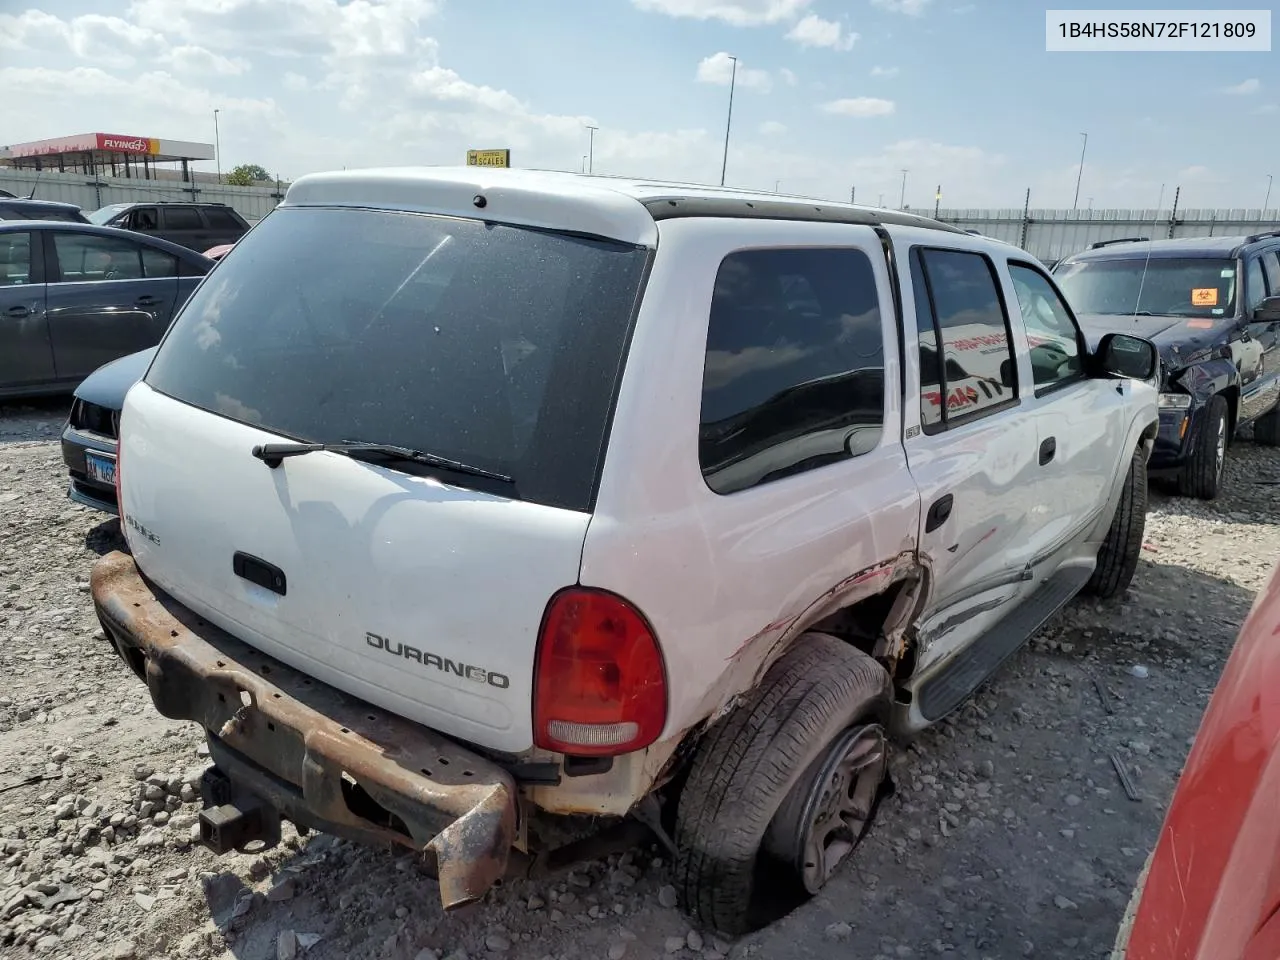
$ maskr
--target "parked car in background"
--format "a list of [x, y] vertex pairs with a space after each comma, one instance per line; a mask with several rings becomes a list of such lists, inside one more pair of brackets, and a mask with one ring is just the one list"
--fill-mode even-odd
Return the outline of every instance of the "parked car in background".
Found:
[[798, 902], [821, 891], [858, 846], [873, 818], [892, 743], [946, 717], [1074, 595], [1121, 596], [1137, 567], [1146, 514], [1145, 466], [1157, 425], [1154, 345], [1115, 333], [1090, 350], [1047, 270], [1023, 250], [908, 214], [731, 191], [550, 173], [466, 168], [342, 172], [305, 177], [200, 285], [123, 401], [116, 478], [127, 551], [109, 553], [92, 570], [93, 602], [108, 637], [166, 717], [195, 721], [210, 732], [201, 837], [216, 852], [278, 838], [281, 817], [365, 843], [431, 852], [446, 909], [475, 902], [526, 853], [548, 852], [540, 818], [584, 813], [623, 827], [649, 823], [674, 840], [673, 877], [682, 906], [706, 926], [736, 935], [768, 918], [759, 905]]
[[23, 220], [39, 220], [84, 223], [90, 222], [81, 209], [73, 204], [39, 200], [12, 198], [0, 198], [0, 221]]
[[1116, 939], [1112, 960], [1272, 960], [1280, 956], [1280, 818], [1276, 814], [1280, 791], [1280, 570], [1278, 566], [1254, 601], [1207, 708], [1163, 822], [1154, 850], [1140, 875]]
[[1119, 330], [1150, 338], [1160, 347], [1162, 362], [1160, 431], [1150, 465], [1152, 474], [1175, 477], [1181, 494], [1211, 500], [1220, 492], [1226, 454], [1238, 428], [1252, 423], [1255, 441], [1274, 447], [1280, 443], [1280, 231], [1246, 236], [1158, 240], [1106, 241], [1061, 260], [1053, 273], [1087, 331], [1096, 336]]
[[41, 221], [7, 221], [0, 223], [0, 397], [68, 393], [89, 374], [107, 362], [157, 343], [177, 310], [214, 263], [198, 253], [167, 242], [111, 228], [82, 224]]
[[74, 392], [72, 406], [61, 435], [61, 452], [70, 476], [68, 492], [70, 499], [83, 505], [114, 514], [117, 510], [115, 479], [120, 411], [127, 391], [144, 374], [157, 348], [151, 347], [115, 360], [97, 369], [82, 381]]
[[89, 214], [89, 219], [96, 224], [114, 226], [170, 241], [196, 251], [202, 251], [218, 245], [235, 243], [251, 226], [234, 208], [226, 204], [206, 202], [165, 201], [121, 203], [106, 206]]

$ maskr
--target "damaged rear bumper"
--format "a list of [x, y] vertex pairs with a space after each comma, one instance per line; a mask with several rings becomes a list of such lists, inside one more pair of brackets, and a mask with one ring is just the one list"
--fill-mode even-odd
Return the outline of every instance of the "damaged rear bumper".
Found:
[[432, 857], [446, 910], [478, 900], [507, 872], [517, 827], [516, 784], [505, 769], [434, 732], [331, 688], [249, 647], [191, 612], [145, 579], [129, 555], [113, 551], [94, 564], [90, 583], [96, 612], [116, 651], [146, 683], [158, 712], [171, 719], [197, 721], [207, 730], [212, 758], [230, 781], [296, 824], [376, 846], [404, 846]]

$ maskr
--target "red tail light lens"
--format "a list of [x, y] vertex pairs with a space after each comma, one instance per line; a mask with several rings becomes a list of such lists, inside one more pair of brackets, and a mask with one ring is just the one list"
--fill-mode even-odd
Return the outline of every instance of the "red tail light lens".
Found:
[[667, 697], [665, 670], [659, 646], [646, 620], [630, 603], [612, 593], [584, 588], [569, 588], [558, 593], [548, 605], [539, 639], [534, 689], [534, 740], [540, 748], [581, 756], [614, 756], [645, 748], [657, 739], [666, 721]]

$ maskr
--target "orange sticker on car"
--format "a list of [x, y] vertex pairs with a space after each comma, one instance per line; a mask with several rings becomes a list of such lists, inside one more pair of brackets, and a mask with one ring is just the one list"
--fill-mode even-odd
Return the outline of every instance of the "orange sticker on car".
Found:
[[1213, 327], [1214, 323], [1212, 320], [1196, 320], [1194, 319], [1187, 322], [1186, 326], [1190, 328], [1201, 329], [1209, 329]]
[[1191, 292], [1191, 301], [1193, 306], [1202, 307], [1209, 307], [1216, 306], [1218, 302], [1218, 288], [1193, 288]]

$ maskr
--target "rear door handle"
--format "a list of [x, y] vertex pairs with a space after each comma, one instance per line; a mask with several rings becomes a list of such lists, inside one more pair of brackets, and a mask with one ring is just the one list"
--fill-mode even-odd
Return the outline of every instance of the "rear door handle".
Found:
[[150, 306], [158, 304], [160, 302], [160, 298], [150, 295], [145, 295], [140, 297], [135, 301], [136, 305], [143, 306]]
[[953, 505], [953, 498], [952, 494], [947, 494], [933, 503], [929, 509], [926, 519], [925, 533], [932, 532], [945, 523], [951, 514]]
[[24, 318], [30, 316], [31, 310], [25, 306], [15, 306], [8, 308], [6, 312], [7, 316], [15, 318]]
[[1051, 437], [1044, 440], [1041, 444], [1039, 450], [1039, 463], [1042, 467], [1052, 461], [1056, 453], [1056, 438]]

